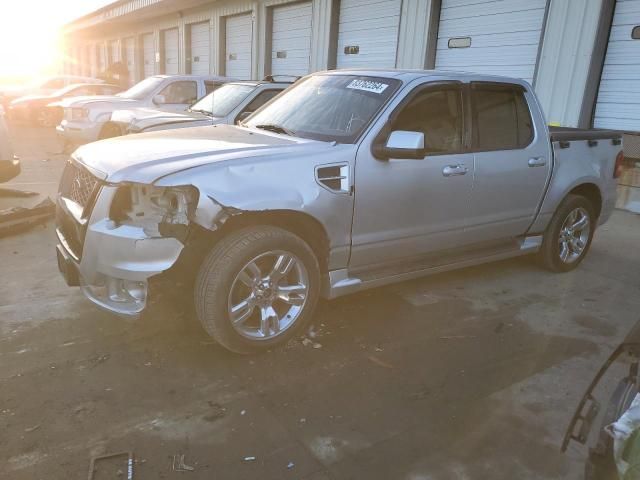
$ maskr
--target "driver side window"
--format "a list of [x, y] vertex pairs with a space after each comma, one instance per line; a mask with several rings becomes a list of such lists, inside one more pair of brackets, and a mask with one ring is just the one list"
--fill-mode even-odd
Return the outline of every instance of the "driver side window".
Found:
[[170, 104], [193, 104], [197, 99], [197, 86], [196, 82], [188, 81], [178, 81], [170, 84], [159, 93], [165, 97], [165, 103]]
[[423, 133], [425, 140], [425, 153], [437, 154], [456, 153], [463, 151], [463, 126], [462, 103], [462, 91], [458, 88], [427, 88], [414, 96], [402, 109], [393, 124], [392, 131], [403, 130]]

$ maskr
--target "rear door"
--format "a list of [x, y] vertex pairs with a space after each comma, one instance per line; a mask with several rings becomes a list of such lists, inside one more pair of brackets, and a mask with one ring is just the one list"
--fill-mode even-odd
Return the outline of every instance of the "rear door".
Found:
[[475, 174], [472, 198], [472, 214], [469, 226], [469, 235], [477, 242], [512, 238], [524, 234], [534, 219], [552, 170], [552, 153], [547, 131], [541, 128], [537, 131], [536, 126], [544, 125], [544, 121], [535, 105], [534, 95], [519, 85], [499, 83], [475, 82], [471, 84], [472, 149], [475, 156]]

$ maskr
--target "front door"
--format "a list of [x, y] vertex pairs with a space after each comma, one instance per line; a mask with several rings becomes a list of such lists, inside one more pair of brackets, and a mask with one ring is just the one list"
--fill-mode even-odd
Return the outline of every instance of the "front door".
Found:
[[551, 147], [546, 131], [536, 131], [534, 125], [543, 125], [544, 119], [537, 117], [535, 123], [532, 114], [542, 117], [537, 108], [530, 109], [529, 105], [534, 105], [533, 94], [518, 85], [476, 82], [471, 84], [471, 91], [473, 135], [472, 147], [475, 152], [475, 177], [472, 198], [472, 215], [469, 227], [469, 235], [479, 242], [513, 238], [524, 234], [533, 221], [544, 194], [552, 168]]
[[425, 158], [377, 160], [372, 154], [371, 146], [380, 129], [371, 132], [361, 145], [357, 154], [355, 170], [356, 185], [350, 268], [355, 269], [410, 260], [436, 251], [453, 249], [468, 242], [463, 231], [468, 220], [473, 177], [473, 154], [466, 152], [465, 143], [463, 109], [463, 89], [458, 82], [440, 82], [433, 84], [425, 83], [414, 89], [392, 115], [391, 125], [386, 126], [385, 131], [403, 130], [425, 133]]

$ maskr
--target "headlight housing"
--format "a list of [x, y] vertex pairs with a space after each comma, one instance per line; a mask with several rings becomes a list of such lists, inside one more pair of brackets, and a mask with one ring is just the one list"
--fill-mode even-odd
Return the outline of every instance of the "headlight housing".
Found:
[[191, 186], [165, 187], [157, 187], [148, 185], [128, 184], [119, 187], [112, 202], [110, 210], [110, 219], [118, 225], [130, 225], [142, 228], [146, 235], [153, 237], [159, 236], [180, 238], [185, 234], [196, 207], [198, 198], [198, 190]]
[[72, 108], [71, 111], [71, 120], [77, 121], [80, 120], [85, 120], [88, 118], [89, 114], [89, 110], [86, 108]]

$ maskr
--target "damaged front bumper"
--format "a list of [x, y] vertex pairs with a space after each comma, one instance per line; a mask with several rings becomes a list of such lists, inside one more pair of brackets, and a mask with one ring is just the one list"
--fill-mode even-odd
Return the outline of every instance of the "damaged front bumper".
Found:
[[[84, 295], [97, 306], [112, 313], [129, 317], [138, 315], [146, 308], [150, 278], [170, 268], [175, 264], [183, 248], [183, 243], [176, 238], [150, 236], [140, 227], [129, 225], [118, 225], [109, 218], [109, 209], [118, 187], [103, 186], [97, 197], [91, 214], [86, 222], [81, 252], [74, 252], [62, 229], [58, 225], [57, 232], [59, 242], [57, 246], [58, 266], [67, 283], [72, 286], [80, 286]], [[58, 200], [58, 216], [75, 214], [67, 209], [64, 201]]]

